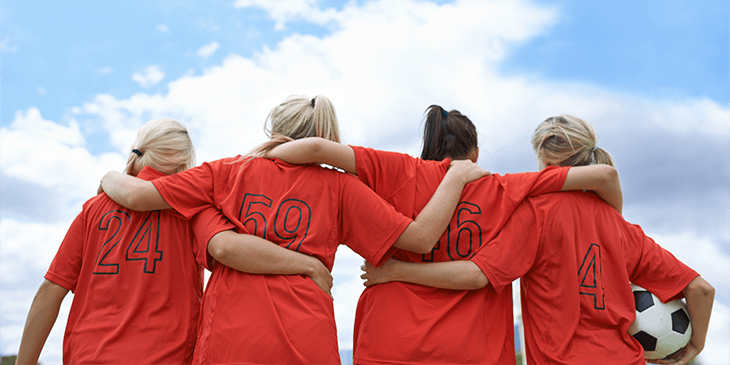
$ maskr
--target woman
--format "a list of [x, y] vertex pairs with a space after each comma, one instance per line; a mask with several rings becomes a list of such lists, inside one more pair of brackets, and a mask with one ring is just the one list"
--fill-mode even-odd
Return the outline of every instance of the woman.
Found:
[[[366, 264], [366, 286], [396, 280], [443, 288], [460, 289], [494, 288], [498, 292], [510, 287], [512, 280], [520, 278], [527, 361], [536, 364], [645, 364], [642, 346], [627, 331], [635, 317], [635, 308], [630, 281], [645, 288], [665, 302], [685, 296], [692, 323], [692, 335], [687, 347], [660, 363], [686, 364], [703, 349], [714, 296], [714, 288], [696, 273], [645, 235], [639, 226], [628, 223], [618, 213], [592, 194], [580, 192], [534, 196], [521, 204], [497, 237], [468, 261], [421, 265], [393, 260], [377, 269]], [[550, 118], [539, 125], [532, 137], [533, 146], [538, 157], [540, 167], [594, 164], [614, 164], [610, 154], [596, 145], [596, 136], [590, 124], [576, 117], [564, 115]]]
[[[210, 269], [215, 261], [206, 255], [207, 249], [215, 259], [237, 269], [258, 273], [299, 274], [309, 275], [323, 291], [329, 293], [333, 281], [326, 267], [318, 259], [272, 245], [258, 237], [231, 232], [233, 226], [214, 208], [207, 209], [198, 214], [190, 224], [177, 215], [164, 211], [144, 213], [127, 210], [102, 194], [89, 200], [69, 230], [31, 306], [19, 350], [17, 364], [36, 364], [49, 333], [57, 317], [61, 302], [69, 290], [75, 292], [64, 339], [64, 363], [84, 364], [157, 363], [182, 364], [191, 362], [197, 335], [196, 331], [203, 288], [201, 266]], [[187, 169], [195, 164], [194, 148], [184, 126], [173, 119], [156, 119], [140, 128], [124, 173], [148, 180]], [[256, 256], [256, 262], [248, 261], [249, 256]], [[145, 240], [156, 238], [151, 246]]]
[[[466, 364], [514, 364], [515, 360], [511, 289], [498, 293], [488, 287], [480, 290], [456, 292], [397, 282], [365, 288], [359, 300], [355, 320], [354, 347], [354, 363], [361, 364], [397, 363], [422, 364], [461, 363]], [[449, 112], [435, 105], [428, 108], [424, 132], [423, 160], [403, 154], [343, 145], [320, 139], [307, 139], [284, 144], [269, 152], [268, 156], [295, 163], [323, 162], [358, 175], [359, 179], [406, 216], [414, 216], [419, 213], [444, 176], [450, 159], [478, 159], [477, 130], [468, 118], [455, 110]], [[495, 175], [466, 185], [457, 209], [445, 233], [433, 251], [420, 255], [402, 251], [396, 252], [393, 257], [407, 262], [430, 262], [466, 260], [473, 256], [482, 245], [492, 239], [507, 221], [516, 207], [525, 197], [554, 191], [578, 189], [595, 190], [620, 210], [622, 202], [618, 176], [614, 168], [603, 165], [578, 167], [552, 167], [538, 173]]]
[[[296, 166], [277, 160], [253, 158], [288, 140], [316, 136], [339, 142], [336, 114], [330, 101], [325, 97], [291, 96], [269, 113], [271, 139], [247, 156], [214, 161], [175, 175], [149, 182], [112, 172], [102, 179], [103, 188], [111, 198], [128, 208], [142, 210], [172, 208], [188, 218], [208, 206], [220, 208], [238, 229], [257, 235], [292, 250], [313, 255], [331, 269], [337, 245], [344, 243], [371, 262], [378, 264], [391, 256], [393, 247], [428, 253], [446, 227], [464, 184], [486, 174], [469, 161], [454, 162], [431, 202], [415, 220], [402, 215], [350, 175], [317, 166]], [[300, 277], [276, 275], [250, 275], [222, 266], [215, 266], [204, 296], [199, 340], [196, 347], [194, 363], [340, 363], [332, 301], [309, 281]]]

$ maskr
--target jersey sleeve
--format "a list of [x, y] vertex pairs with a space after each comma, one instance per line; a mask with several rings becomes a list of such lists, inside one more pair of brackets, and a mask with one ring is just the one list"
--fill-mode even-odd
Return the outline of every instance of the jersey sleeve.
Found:
[[50, 281], [74, 292], [80, 275], [83, 258], [84, 244], [85, 217], [83, 212], [75, 218], [61, 244], [57, 253], [44, 277]]
[[627, 255], [630, 261], [629, 276], [632, 282], [650, 291], [663, 302], [679, 299], [683, 297], [683, 289], [700, 274], [690, 268], [679, 260], [671, 253], [662, 247], [649, 237], [645, 235], [642, 229], [637, 225], [631, 225], [627, 233], [623, 244], [634, 246], [625, 248], [624, 251], [634, 255]]
[[497, 236], [478, 251], [471, 259], [483, 272], [495, 290], [499, 293], [507, 286], [511, 285], [512, 282], [529, 271], [536, 259], [543, 225], [537, 217], [537, 209], [528, 201], [524, 201], [517, 208], [509, 220]]
[[375, 266], [381, 266], [394, 252], [394, 244], [412, 220], [399, 213], [390, 205], [363, 184], [352, 177], [346, 176], [341, 195], [340, 220], [339, 241], [345, 244]]
[[505, 187], [505, 191], [516, 201], [520, 201], [525, 198], [553, 192], [561, 191], [566, 179], [570, 167], [562, 167], [550, 166], [538, 172], [534, 172], [509, 174], [499, 177], [501, 184]]
[[398, 193], [407, 182], [413, 181], [416, 175], [416, 169], [415, 158], [409, 155], [395, 152], [382, 151], [356, 146], [350, 146], [354, 151], [356, 159], [356, 166], [358, 178], [367, 186], [386, 200]]
[[221, 232], [236, 228], [218, 209], [211, 206], [210, 205], [194, 216], [192, 220], [193, 236], [193, 248], [196, 261], [208, 270], [212, 271], [214, 260], [208, 253], [207, 247], [212, 237]]
[[152, 181], [152, 182], [162, 196], [164, 200], [187, 219], [191, 219], [196, 214], [201, 211], [207, 206], [215, 206], [215, 186], [216, 168], [225, 165], [216, 160], [214, 163], [204, 163], [200, 166], [167, 176], [161, 177]]

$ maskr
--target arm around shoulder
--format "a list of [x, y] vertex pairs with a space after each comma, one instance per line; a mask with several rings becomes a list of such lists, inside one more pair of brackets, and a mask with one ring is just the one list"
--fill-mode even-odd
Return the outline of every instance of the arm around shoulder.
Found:
[[136, 177], [120, 173], [116, 171], [110, 171], [101, 179], [101, 188], [113, 201], [129, 209], [140, 211], [144, 211], [168, 209], [172, 208], [163, 198], [152, 182], [143, 180]]
[[604, 200], [611, 205], [620, 213], [622, 212], [623, 198], [618, 171], [614, 167], [603, 164], [597, 164], [586, 166], [576, 166], [569, 169], [566, 179], [562, 188], [563, 191], [572, 190], [590, 190], [594, 191]]
[[264, 157], [271, 158], [278, 158], [289, 163], [295, 164], [318, 163], [322, 163], [339, 168], [353, 174], [357, 174], [355, 154], [351, 147], [340, 143], [317, 137], [311, 137], [288, 142], [280, 145], [268, 152]]
[[428, 203], [409, 226], [405, 230], [394, 244], [395, 247], [418, 253], [429, 253], [448, 226], [459, 202], [464, 186], [468, 183], [491, 174], [489, 171], [482, 169], [475, 163], [469, 160], [458, 160], [452, 162], [447, 173]]

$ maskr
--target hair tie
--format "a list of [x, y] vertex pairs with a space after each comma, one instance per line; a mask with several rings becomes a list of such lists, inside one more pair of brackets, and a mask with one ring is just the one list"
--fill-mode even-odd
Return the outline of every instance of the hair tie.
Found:
[[312, 108], [316, 107], [315, 106], [316, 95], [315, 97], [311, 99], [311, 104]]
[[593, 146], [595, 147], [593, 148], [591, 153], [595, 153], [599, 147], [596, 145], [597, 146]]
[[442, 116], [445, 120], [447, 117], [449, 112], [446, 112], [448, 111], [442, 109]]
[[137, 149], [133, 149], [132, 152], [133, 153], [134, 153], [141, 157], [142, 156], [142, 152]]

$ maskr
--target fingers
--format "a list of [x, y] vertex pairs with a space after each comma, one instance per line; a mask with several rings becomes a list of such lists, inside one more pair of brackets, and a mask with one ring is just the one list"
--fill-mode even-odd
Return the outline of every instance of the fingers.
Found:
[[452, 160], [449, 170], [454, 170], [454, 173], [461, 175], [463, 180], [467, 183], [472, 182], [481, 178], [487, 176], [491, 175], [491, 172], [487, 170], [481, 168], [475, 163], [470, 160]]

